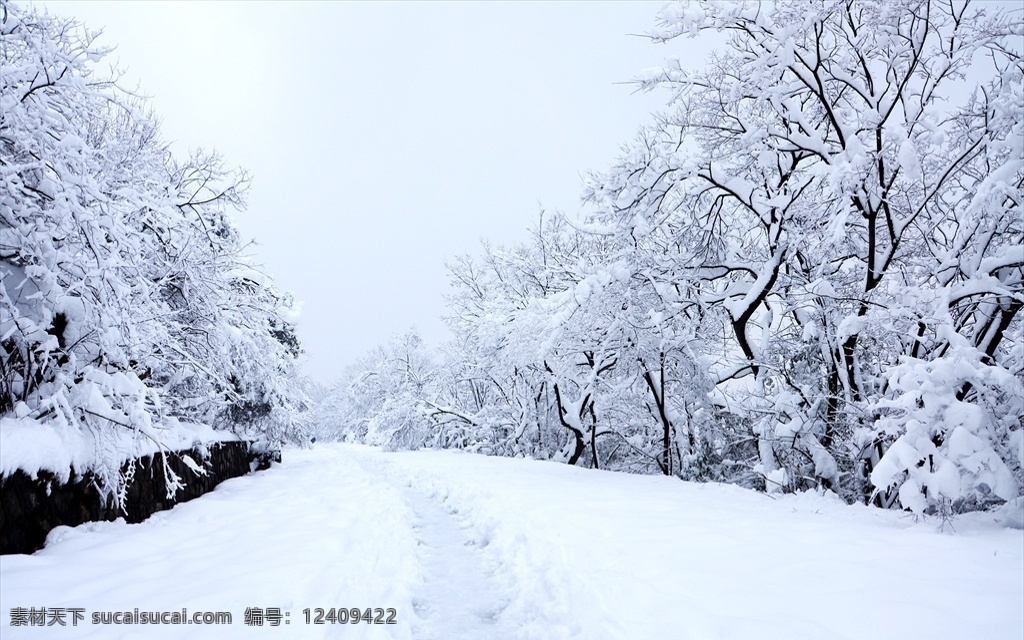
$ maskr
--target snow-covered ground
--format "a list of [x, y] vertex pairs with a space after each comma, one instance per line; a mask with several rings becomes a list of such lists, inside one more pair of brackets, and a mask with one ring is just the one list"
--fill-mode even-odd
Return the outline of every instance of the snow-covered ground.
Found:
[[[286, 451], [284, 463], [268, 471], [227, 481], [211, 494], [156, 515], [143, 524], [99, 523], [54, 530], [46, 548], [32, 556], [0, 556], [0, 634], [4, 639], [93, 637], [501, 639], [506, 638], [654, 639], [671, 638], [1024, 638], [1024, 531], [997, 526], [990, 515], [976, 515], [947, 523], [868, 508], [847, 506], [828, 496], [808, 495], [773, 498], [730, 486], [689, 484], [671, 479], [589, 471], [550, 463], [492, 458], [449, 452], [386, 453], [350, 444]], [[230, 611], [233, 623], [219, 626], [100, 625], [90, 622], [94, 612], [139, 611]], [[306, 624], [303, 608], [395, 608], [397, 625]], [[12, 608], [83, 608], [85, 619], [75, 627], [10, 626]], [[243, 615], [248, 607], [280, 607], [286, 626], [246, 626]]]

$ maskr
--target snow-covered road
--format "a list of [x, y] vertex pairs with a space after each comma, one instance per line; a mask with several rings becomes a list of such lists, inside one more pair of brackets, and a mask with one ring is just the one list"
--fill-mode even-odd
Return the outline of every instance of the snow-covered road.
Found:
[[[776, 499], [730, 486], [689, 484], [670, 479], [589, 471], [541, 462], [488, 458], [451, 452], [386, 453], [358, 446], [335, 445], [286, 452], [284, 463], [268, 471], [228, 481], [212, 493], [136, 525], [97, 523], [53, 531], [48, 547], [32, 556], [0, 556], [0, 635], [4, 638], [411, 638], [434, 639], [889, 638], [1024, 638], [1024, 532], [996, 527], [989, 516], [965, 517], [941, 533], [935, 521], [916, 522], [899, 513], [847, 506], [826, 496], [806, 495]], [[230, 625], [94, 625], [93, 615], [133, 611], [231, 612]], [[316, 608], [395, 608], [397, 625], [315, 623]], [[57, 608], [83, 610], [77, 627], [65, 611], [66, 627], [11, 626], [12, 615], [46, 607], [48, 622]], [[245, 624], [245, 611], [264, 613], [263, 626]], [[272, 627], [273, 609], [281, 609], [281, 625]]]

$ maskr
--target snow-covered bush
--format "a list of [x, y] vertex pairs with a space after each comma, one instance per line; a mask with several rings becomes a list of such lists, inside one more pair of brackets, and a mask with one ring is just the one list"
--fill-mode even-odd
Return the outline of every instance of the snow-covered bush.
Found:
[[899, 503], [915, 512], [956, 511], [971, 510], [1014, 499], [1019, 495], [1022, 481], [1021, 436], [1024, 431], [1024, 386], [1019, 378], [998, 365], [987, 364], [982, 353], [962, 342], [932, 362], [910, 358], [890, 370], [890, 382], [895, 398], [881, 401], [875, 407], [885, 415], [878, 422], [878, 435], [893, 441], [871, 473], [871, 481], [878, 488], [898, 491]]

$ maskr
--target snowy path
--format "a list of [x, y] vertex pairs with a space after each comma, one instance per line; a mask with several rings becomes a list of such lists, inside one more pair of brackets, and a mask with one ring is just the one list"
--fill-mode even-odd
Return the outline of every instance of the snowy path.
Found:
[[432, 500], [416, 492], [410, 492], [414, 515], [413, 526], [420, 544], [421, 560], [425, 572], [423, 589], [413, 600], [414, 611], [424, 620], [415, 633], [415, 637], [424, 640], [447, 640], [453, 638], [471, 638], [479, 640], [499, 640], [512, 634], [497, 625], [497, 618], [504, 606], [499, 589], [494, 583], [493, 578], [484, 568], [474, 542], [468, 538], [456, 521]]
[[[371, 638], [407, 640], [411, 638], [412, 594], [417, 587], [420, 573], [416, 542], [402, 490], [367, 472], [339, 450], [294, 451], [287, 462], [267, 471], [227, 481], [210, 494], [158, 514], [141, 524], [95, 523], [52, 531], [52, 545], [31, 556], [0, 556], [0, 634], [4, 638], [151, 638]], [[88, 612], [119, 611], [226, 611], [232, 614], [231, 626], [110, 626], [86, 624], [59, 630], [7, 626], [11, 607], [82, 607]], [[389, 626], [314, 624], [315, 608], [396, 608], [398, 624]], [[278, 608], [289, 614], [278, 628], [245, 626], [244, 613], [249, 607]], [[303, 609], [309, 608], [311, 622], [307, 625]]]
[[[774, 499], [730, 486], [685, 484], [671, 479], [588, 471], [550, 463], [490, 458], [450, 452], [385, 453], [364, 447], [338, 445], [285, 453], [285, 462], [268, 471], [228, 481], [212, 493], [136, 524], [98, 523], [54, 531], [47, 548], [31, 556], [0, 556], [0, 634], [5, 640], [23, 638], [322, 638], [404, 640], [626, 640], [766, 638], [950, 638], [1021, 639], [1024, 631], [1024, 532], [997, 527], [986, 514], [956, 520], [954, 533], [931, 520], [916, 522], [898, 513], [845, 505], [826, 496], [806, 495]], [[92, 613], [134, 611], [231, 611], [233, 623], [221, 626], [92, 625]], [[397, 625], [307, 624], [304, 608], [395, 607]], [[57, 629], [9, 625], [14, 607], [83, 608], [87, 618], [76, 627]], [[281, 608], [281, 627], [244, 625], [246, 607]]]
[[437, 501], [416, 488], [413, 482], [401, 480], [390, 466], [364, 456], [353, 457], [366, 471], [380, 478], [389, 478], [393, 484], [404, 485], [403, 498], [411, 510], [410, 524], [415, 536], [422, 575], [422, 584], [415, 592], [412, 601], [413, 610], [419, 620], [413, 626], [413, 635], [418, 640], [449, 640], [455, 638], [482, 640], [500, 640], [515, 636], [514, 632], [499, 625], [496, 619], [507, 604], [492, 572], [486, 569], [476, 541]]

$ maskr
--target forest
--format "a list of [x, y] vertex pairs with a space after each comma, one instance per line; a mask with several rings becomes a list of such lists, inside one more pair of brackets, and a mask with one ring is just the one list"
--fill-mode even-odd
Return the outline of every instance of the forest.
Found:
[[698, 73], [674, 58], [636, 78], [637, 89], [666, 95], [666, 101], [606, 168], [588, 174], [578, 211], [540, 211], [528, 240], [508, 246], [490, 243], [451, 260], [446, 319], [453, 339], [434, 348], [412, 331], [371, 351], [325, 390], [302, 378], [295, 362], [302, 351], [289, 315], [293, 301], [256, 265], [230, 214], [244, 208], [249, 177], [213, 152], [171, 153], [145, 100], [122, 88], [93, 34], [70, 20], [5, 3], [0, 8], [0, 414], [91, 446], [90, 464], [116, 496], [125, 479], [121, 463], [139, 441], [164, 445], [179, 423], [201, 423], [273, 446], [319, 439], [361, 442], [391, 449], [446, 448], [687, 480], [730, 483], [767, 492], [831, 491], [846, 501], [941, 515], [986, 509], [1019, 498], [1024, 477], [1024, 117], [1023, 17], [997, 5], [921, 0], [820, 0], [810, 2], [673, 4], [661, 10], [648, 37], [685, 55], [687, 40], [715, 32], [726, 42]]
[[400, 449], [426, 447], [467, 449], [492, 455], [548, 459], [586, 467], [736, 484], [772, 493], [827, 489], [848, 501], [943, 515], [987, 508], [1018, 497], [1024, 478], [1024, 354], [1021, 311], [1024, 301], [1024, 119], [1024, 66], [1021, 16], [990, 6], [910, 0], [900, 2], [682, 3], [665, 7], [649, 36], [655, 43], [680, 43], [716, 31], [728, 42], [696, 73], [674, 58], [637, 78], [638, 88], [670, 97], [608, 168], [589, 174], [578, 212], [542, 212], [528, 241], [508, 246], [491, 245], [451, 260], [447, 321], [455, 338], [435, 351], [411, 331], [372, 351], [328, 391], [313, 420], [325, 436]]

